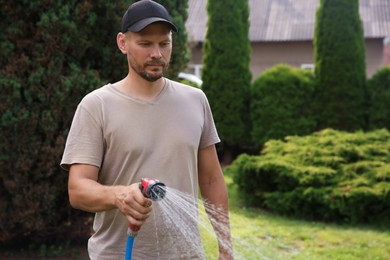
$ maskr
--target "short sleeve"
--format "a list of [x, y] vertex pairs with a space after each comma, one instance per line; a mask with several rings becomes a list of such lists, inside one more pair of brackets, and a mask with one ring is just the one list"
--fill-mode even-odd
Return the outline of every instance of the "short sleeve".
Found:
[[204, 119], [204, 123], [203, 130], [200, 142], [200, 148], [204, 148], [206, 147], [220, 142], [220, 138], [219, 138], [215, 124], [212, 113], [209, 103], [205, 94], [203, 94], [204, 99], [203, 102]]
[[94, 165], [100, 167], [102, 163], [104, 151], [104, 145], [102, 121], [100, 115], [101, 107], [95, 99], [91, 96], [87, 97], [82, 100], [75, 113], [66, 143], [61, 165], [63, 169], [68, 170], [72, 164], [78, 163]]

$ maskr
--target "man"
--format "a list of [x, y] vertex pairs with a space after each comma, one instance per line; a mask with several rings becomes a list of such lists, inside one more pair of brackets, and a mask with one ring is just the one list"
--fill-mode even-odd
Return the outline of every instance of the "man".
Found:
[[[169, 187], [191, 194], [197, 199], [198, 185], [204, 200], [228, 212], [228, 202], [226, 186], [216, 153], [215, 144], [220, 141], [217, 134], [207, 99], [202, 91], [164, 78], [163, 75], [168, 66], [172, 50], [172, 33], [177, 31], [166, 9], [158, 3], [148, 0], [142, 0], [130, 5], [122, 20], [122, 30], [117, 36], [117, 43], [120, 50], [127, 57], [129, 69], [127, 76], [119, 82], [108, 84], [87, 95], [79, 104], [72, 123], [61, 164], [64, 169], [69, 170], [68, 190], [70, 202], [73, 207], [90, 212], [96, 212], [93, 228], [94, 233], [88, 242], [88, 251], [91, 259], [124, 259], [128, 224], [143, 226], [135, 240], [132, 259], [167, 259], [200, 257], [187, 255], [183, 252], [173, 255], [164, 246], [164, 240], [158, 237], [150, 200], [144, 197], [139, 188], [140, 179], [146, 177], [159, 179]], [[214, 225], [219, 242], [220, 259], [232, 259], [228, 214], [217, 216], [208, 215], [219, 219], [219, 225]], [[221, 222], [225, 228], [221, 230]]]

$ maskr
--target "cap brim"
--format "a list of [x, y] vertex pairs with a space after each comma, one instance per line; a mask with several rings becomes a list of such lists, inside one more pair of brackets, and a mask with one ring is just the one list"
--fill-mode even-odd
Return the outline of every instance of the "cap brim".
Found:
[[156, 17], [151, 17], [139, 21], [128, 28], [128, 31], [134, 32], [138, 32], [142, 30], [147, 26], [153, 23], [159, 22], [163, 22], [167, 24], [171, 29], [172, 31], [176, 32], [178, 31], [176, 26], [174, 24], [167, 20], [162, 18]]

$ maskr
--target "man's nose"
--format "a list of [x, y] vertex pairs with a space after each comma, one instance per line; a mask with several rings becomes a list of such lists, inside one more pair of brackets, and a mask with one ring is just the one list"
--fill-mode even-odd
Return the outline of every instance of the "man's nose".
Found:
[[162, 53], [160, 47], [158, 46], [154, 46], [151, 51], [151, 57], [153, 58], [160, 59], [162, 57]]

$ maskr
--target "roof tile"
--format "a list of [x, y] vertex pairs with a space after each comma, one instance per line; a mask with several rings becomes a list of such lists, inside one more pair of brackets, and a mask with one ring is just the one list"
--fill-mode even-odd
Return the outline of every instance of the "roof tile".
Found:
[[[285, 41], [308, 40], [313, 39], [315, 20], [315, 14], [319, 4], [319, 0], [249, 0], [250, 12], [250, 20], [249, 37], [252, 42], [271, 41]], [[390, 0], [360, 0], [359, 10], [363, 24], [365, 38], [384, 38], [390, 35]], [[186, 22], [186, 26], [190, 41], [199, 42], [203, 42], [206, 35], [207, 21], [207, 15], [206, 8], [207, 0], [189, 0], [188, 18]]]

